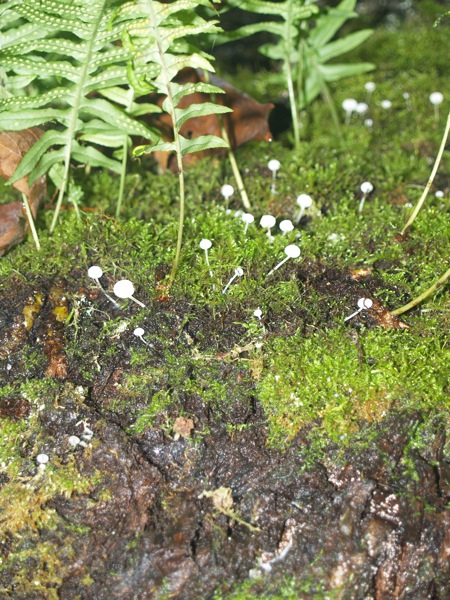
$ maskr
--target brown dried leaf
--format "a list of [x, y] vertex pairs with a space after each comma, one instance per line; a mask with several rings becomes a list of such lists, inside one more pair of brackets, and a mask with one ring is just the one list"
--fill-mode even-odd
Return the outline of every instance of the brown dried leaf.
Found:
[[177, 439], [180, 437], [189, 438], [194, 427], [194, 423], [192, 419], [183, 417], [176, 417], [173, 428], [175, 435], [174, 437]]
[[[7, 180], [13, 175], [21, 159], [41, 136], [44, 132], [40, 128], [34, 127], [22, 131], [0, 132], [0, 175]], [[22, 241], [28, 229], [28, 225], [23, 208], [23, 203], [19, 201], [11, 203], [0, 205], [0, 257], [13, 246]], [[12, 185], [27, 196], [33, 216], [36, 217], [40, 202], [45, 197], [45, 175], [29, 187], [26, 176]]]

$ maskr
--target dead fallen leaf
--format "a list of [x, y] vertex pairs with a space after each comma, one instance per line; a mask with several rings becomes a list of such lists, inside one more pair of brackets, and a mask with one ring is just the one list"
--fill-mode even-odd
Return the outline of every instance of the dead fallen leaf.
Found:
[[374, 316], [380, 326], [387, 329], [390, 328], [401, 329], [405, 329], [410, 327], [396, 316], [392, 314], [388, 309], [384, 308], [378, 300], [374, 298], [373, 303], [371, 309], [371, 315]]
[[[0, 175], [7, 180], [11, 178], [22, 158], [41, 136], [44, 132], [40, 128], [34, 127], [22, 131], [0, 132]], [[28, 225], [23, 206], [23, 202], [19, 201], [0, 205], [0, 257], [9, 249], [22, 241], [28, 229]], [[40, 203], [45, 195], [45, 175], [29, 187], [26, 176], [12, 185], [27, 196], [33, 216], [36, 217]]]
[[180, 437], [189, 438], [194, 427], [194, 423], [192, 419], [183, 417], [176, 417], [173, 428], [175, 434], [174, 437], [175, 440], [179, 439]]

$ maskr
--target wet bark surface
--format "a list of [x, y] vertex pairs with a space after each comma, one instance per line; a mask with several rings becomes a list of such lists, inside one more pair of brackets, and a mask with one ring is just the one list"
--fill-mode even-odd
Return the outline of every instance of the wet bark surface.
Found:
[[[4, 385], [26, 379], [40, 381], [44, 376], [58, 382], [58, 392], [39, 407], [40, 449], [61, 465], [75, 464], [81, 478], [93, 478], [88, 492], [54, 495], [46, 504], [62, 522], [72, 527], [71, 533], [62, 535], [59, 527], [42, 527], [39, 537], [60, 551], [60, 577], [49, 593], [31, 592], [19, 587], [15, 551], [35, 541], [8, 535], [8, 522], [3, 524], [1, 585], [6, 597], [79, 599], [212, 598], [251, 578], [254, 597], [270, 591], [274, 594], [287, 575], [312, 582], [302, 597], [339, 590], [338, 597], [352, 599], [448, 599], [450, 539], [447, 505], [450, 492], [449, 463], [444, 451], [446, 440], [444, 427], [439, 421], [426, 451], [405, 450], [422, 417], [419, 413], [393, 413], [380, 424], [378, 433], [362, 453], [330, 444], [312, 464], [308, 459], [309, 429], [302, 430], [284, 451], [267, 446], [267, 424], [264, 412], [252, 390], [253, 383], [234, 355], [224, 357], [243, 335], [239, 324], [224, 328], [223, 322], [236, 323], [239, 319], [199, 309], [181, 336], [184, 313], [196, 311], [187, 303], [155, 303], [145, 330], [167, 332], [166, 346], [176, 360], [194, 340], [200, 351], [216, 346], [214, 366], [212, 378], [229, 383], [227, 397], [206, 403], [197, 392], [181, 390], [175, 401], [147, 428], [132, 430], [137, 414], [151, 403], [158, 386], [134, 393], [123, 385], [127, 374], [140, 372], [130, 359], [130, 345], [140, 343], [128, 333], [116, 344], [119, 351], [110, 358], [92, 351], [103, 315], [86, 311], [79, 318], [77, 343], [85, 359], [69, 357], [65, 346], [75, 334], [61, 317], [67, 318], [73, 298], [85, 294], [87, 305], [95, 300], [104, 312], [114, 310], [98, 290], [81, 288], [80, 274], [74, 273], [73, 281], [41, 282], [32, 286], [17, 280], [9, 298], [3, 298], [0, 325], [2, 339], [0, 365]], [[306, 265], [295, 275], [319, 290], [332, 294], [338, 287], [350, 295], [359, 293], [359, 279], [318, 265]], [[37, 409], [25, 398], [14, 394], [1, 400], [0, 419], [18, 422]], [[150, 369], [170, 369], [161, 336], [153, 345]], [[20, 449], [29, 460], [28, 478], [37, 476], [31, 440]], [[183, 375], [200, 388], [201, 372], [191, 366]], [[293, 329], [302, 324], [307, 336], [308, 314], [291, 316]], [[94, 377], [83, 374], [84, 361], [98, 361]], [[367, 326], [379, 326], [386, 313], [381, 307]], [[25, 358], [31, 347], [38, 356], [35, 367]], [[72, 434], [84, 442], [74, 448], [67, 442]], [[178, 429], [169, 424], [186, 414], [193, 420], [178, 421]], [[281, 329], [274, 320], [271, 329], [274, 335]], [[10, 479], [3, 473], [0, 490]], [[29, 560], [28, 571], [39, 567]], [[364, 285], [376, 287], [376, 278]], [[289, 315], [279, 315], [281, 324]]]

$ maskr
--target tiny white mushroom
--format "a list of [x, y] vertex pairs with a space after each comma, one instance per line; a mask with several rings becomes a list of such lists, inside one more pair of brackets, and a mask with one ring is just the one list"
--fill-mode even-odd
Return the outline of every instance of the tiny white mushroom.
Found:
[[373, 125], [373, 120], [369, 118], [367, 119], [365, 119], [364, 124], [366, 127], [371, 128]]
[[305, 194], [301, 194], [297, 197], [296, 202], [300, 209], [295, 219], [295, 223], [298, 224], [302, 218], [305, 210], [309, 208], [312, 204], [312, 199], [309, 195]]
[[118, 308], [120, 307], [115, 300], [110, 296], [106, 292], [99, 281], [103, 274], [103, 271], [100, 266], [94, 265], [88, 269], [88, 276], [95, 281], [96, 284], [107, 298]]
[[363, 102], [361, 102], [357, 104], [356, 109], [355, 109], [357, 113], [362, 115], [366, 113], [367, 112], [369, 108], [367, 103]]
[[363, 194], [359, 205], [358, 212], [361, 213], [363, 209], [364, 203], [367, 197], [373, 190], [373, 186], [370, 181], [366, 181], [361, 184], [360, 189]]
[[276, 220], [274, 216], [270, 215], [263, 215], [260, 220], [260, 225], [263, 229], [267, 229], [267, 236], [269, 240], [273, 240], [273, 236], [271, 234], [271, 228], [275, 227], [276, 221]]
[[406, 103], [406, 106], [408, 110], [412, 110], [412, 104], [410, 99], [410, 95], [408, 92], [404, 92], [403, 95], [403, 97]]
[[199, 245], [202, 250], [204, 250], [206, 263], [209, 269], [210, 276], [213, 277], [213, 273], [210, 267], [208, 252], [209, 249], [211, 248], [212, 244], [211, 240], [205, 238], [200, 241]]
[[248, 229], [249, 225], [253, 223], [255, 219], [254, 220], [254, 216], [250, 213], [243, 213], [241, 217], [243, 222], [245, 223], [244, 231], [244, 235], [246, 234]]
[[286, 220], [282, 220], [279, 224], [279, 227], [283, 234], [284, 235], [294, 230], [294, 226], [291, 220], [287, 219], [284, 219]]
[[366, 98], [366, 103], [368, 104], [370, 101], [372, 93], [374, 92], [376, 88], [376, 84], [374, 82], [370, 81], [368, 82], [366, 82], [364, 86], [367, 93]]
[[381, 107], [386, 110], [390, 109], [392, 107], [392, 103], [391, 101], [386, 99], [386, 100], [381, 101]]
[[145, 309], [145, 305], [133, 296], [135, 290], [133, 284], [130, 280], [124, 279], [125, 280], [120, 280], [116, 282], [113, 289], [114, 293], [118, 298], [125, 299], [130, 299]]
[[220, 191], [226, 202], [228, 202], [234, 192], [234, 189], [232, 185], [228, 184], [223, 184]]
[[261, 320], [262, 314], [262, 310], [259, 308], [257, 308], [253, 313], [254, 316], [259, 320]]
[[372, 307], [373, 303], [373, 301], [369, 298], [365, 298], [363, 297], [358, 300], [357, 306], [358, 304], [358, 310], [357, 310], [353, 313], [344, 319], [344, 323], [345, 322], [351, 319], [364, 310], [370, 309]]
[[440, 92], [434, 92], [430, 94], [429, 99], [432, 104], [433, 104], [434, 108], [434, 112], [435, 120], [438, 121], [439, 119], [439, 105], [443, 102], [444, 98], [443, 94]]
[[272, 177], [271, 192], [272, 194], [276, 192], [275, 184], [277, 171], [280, 169], [281, 165], [280, 161], [276, 159], [271, 159], [268, 163], [268, 167], [269, 169], [272, 173]]
[[133, 334], [141, 340], [145, 345], [150, 346], [151, 346], [144, 338], [143, 336], [145, 332], [143, 328], [139, 327], [138, 327], [134, 329]]
[[301, 253], [300, 249], [297, 245], [293, 244], [286, 246], [284, 251], [286, 255], [286, 257], [277, 264], [267, 275], [267, 277], [274, 273], [274, 272], [282, 266], [285, 262], [291, 258], [297, 258], [299, 257]]
[[43, 453], [36, 456], [36, 461], [41, 472], [44, 471], [49, 460], [49, 456]]
[[241, 277], [244, 273], [243, 269], [241, 267], [237, 267], [235, 270], [234, 274], [230, 279], [227, 284], [223, 289], [221, 294], [225, 294], [232, 283], [237, 277]]
[[353, 111], [355, 111], [358, 103], [355, 99], [351, 98], [346, 98], [342, 103], [342, 107], [346, 113], [345, 122], [348, 125], [350, 122]]
[[68, 440], [69, 445], [75, 448], [76, 447], [80, 444], [81, 441], [79, 437], [75, 435], [73, 435], [69, 437]]
[[443, 198], [444, 196], [444, 192], [441, 190], [437, 190], [435, 193], [435, 197], [439, 198]]

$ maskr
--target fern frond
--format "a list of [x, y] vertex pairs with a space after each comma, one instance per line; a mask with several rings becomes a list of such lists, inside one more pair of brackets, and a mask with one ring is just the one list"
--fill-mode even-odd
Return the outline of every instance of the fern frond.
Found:
[[[106, 143], [109, 138], [114, 145], [116, 139], [111, 136], [111, 128], [115, 128], [118, 136], [138, 135], [150, 140], [158, 138], [157, 133], [128, 115], [125, 110], [104, 98], [90, 98], [91, 94], [116, 85], [128, 85], [128, 67], [133, 54], [131, 48], [111, 43], [120, 41], [122, 35], [131, 25], [138, 26], [139, 17], [114, 24], [114, 18], [118, 11], [116, 0], [93, 0], [89, 2], [81, 0], [9, 0], [1, 9], [8, 17], [7, 44], [0, 47], [0, 61], [7, 74], [33, 75], [41, 84], [32, 96], [17, 96], [0, 101], [1, 129], [21, 129], [35, 125], [50, 125], [51, 129], [48, 136], [36, 146], [32, 155], [22, 162], [10, 182], [14, 182], [18, 177], [28, 174], [31, 181], [52, 167], [56, 161], [64, 160], [64, 174], [51, 229], [54, 229], [68, 180], [71, 160], [97, 166], [103, 166], [120, 173], [121, 166], [119, 162], [104, 156], [88, 144]], [[28, 44], [23, 41], [23, 27], [40, 32]], [[97, 141], [88, 123], [95, 119], [98, 136]], [[145, 72], [155, 76], [157, 69], [146, 68]], [[49, 81], [54, 87], [49, 90]]]

